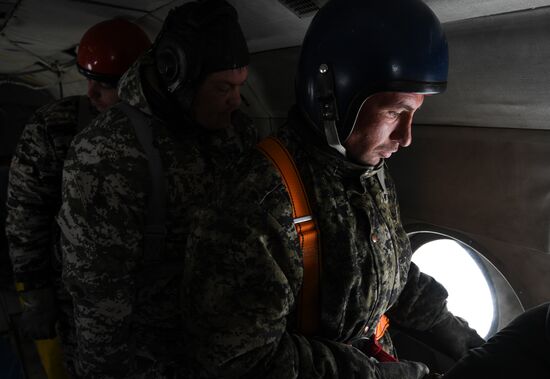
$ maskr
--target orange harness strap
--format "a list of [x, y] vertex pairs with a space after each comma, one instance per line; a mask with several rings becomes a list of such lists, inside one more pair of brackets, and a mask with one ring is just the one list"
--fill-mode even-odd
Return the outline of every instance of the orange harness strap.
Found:
[[304, 186], [293, 159], [290, 154], [277, 138], [269, 137], [258, 144], [257, 148], [270, 160], [280, 173], [289, 196], [293, 207], [293, 218], [303, 255], [303, 282], [298, 301], [297, 318], [298, 330], [305, 335], [313, 335], [317, 333], [320, 325], [320, 257], [319, 232], [313, 217]]
[[[318, 332], [320, 325], [320, 278], [321, 274], [319, 234], [302, 180], [292, 157], [282, 143], [276, 137], [267, 137], [256, 146], [272, 163], [280, 173], [289, 196], [293, 207], [293, 217], [303, 255], [303, 282], [298, 301], [298, 330], [305, 335], [313, 335]], [[383, 314], [375, 332], [375, 340], [381, 339], [389, 325], [389, 319]]]
[[386, 315], [382, 315], [376, 327], [375, 331], [374, 336], [377, 341], [381, 339], [384, 335], [388, 328], [389, 328], [390, 322], [387, 316]]

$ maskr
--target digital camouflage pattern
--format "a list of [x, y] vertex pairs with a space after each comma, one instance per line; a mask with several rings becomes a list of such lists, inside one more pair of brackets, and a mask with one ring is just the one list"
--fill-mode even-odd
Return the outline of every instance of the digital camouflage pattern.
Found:
[[63, 174], [63, 201], [59, 217], [64, 258], [63, 279], [74, 300], [77, 343], [76, 363], [78, 375], [86, 378], [161, 377], [182, 361], [183, 343], [179, 302], [181, 276], [189, 219], [189, 208], [201, 200], [212, 188], [215, 176], [245, 148], [254, 146], [256, 139], [252, 126], [242, 114], [235, 129], [209, 132], [197, 126], [174, 119], [162, 119], [152, 115], [153, 110], [144, 93], [157, 85], [149, 81], [153, 63], [151, 55], [145, 55], [133, 65], [120, 81], [119, 98], [143, 111], [151, 121], [163, 165], [167, 186], [166, 249], [158, 264], [143, 261], [143, 231], [151, 177], [145, 153], [127, 116], [117, 108], [112, 108], [97, 118], [92, 124], [76, 137], [68, 155]]
[[428, 330], [452, 315], [446, 310], [446, 290], [411, 263], [411, 247], [401, 223], [394, 185], [383, 166], [377, 168], [354, 165], [317, 141], [313, 131], [309, 131], [295, 113], [278, 136], [294, 158], [307, 191], [320, 232], [321, 246], [321, 327], [319, 335], [311, 338], [298, 334], [293, 321], [302, 280], [302, 257], [292, 216], [290, 200], [279, 173], [259, 150], [244, 158], [237, 167], [228, 171], [229, 177], [216, 200], [211, 206], [196, 210], [185, 262], [183, 289], [184, 326], [188, 359], [198, 378], [410, 378], [401, 374], [421, 371], [416, 365], [392, 367], [393, 372], [403, 372], [395, 377], [388, 374], [389, 367], [368, 357], [360, 350], [362, 338], [371, 336], [381, 315], [386, 313], [393, 323], [418, 330]]
[[[86, 97], [74, 96], [62, 99], [38, 109], [29, 120], [21, 136], [14, 156], [11, 163], [8, 189], [6, 233], [9, 241], [9, 250], [16, 281], [24, 284], [26, 290], [46, 290], [55, 291], [56, 305], [59, 309], [57, 331], [61, 338], [66, 360], [69, 360], [74, 343], [74, 338], [71, 334], [72, 307], [70, 299], [61, 282], [61, 255], [59, 247], [59, 228], [54, 220], [61, 203], [61, 180], [63, 164], [71, 141], [79, 129], [97, 113]], [[39, 308], [43, 305], [39, 302], [34, 304]]]
[[[63, 165], [71, 140], [77, 132], [79, 112], [80, 96], [73, 96], [56, 101], [37, 110], [26, 125], [18, 143], [16, 151], [11, 163], [7, 205], [8, 214], [6, 231], [10, 241], [10, 252], [16, 280], [24, 283], [31, 288], [40, 288], [51, 284], [52, 265], [59, 266], [59, 256], [54, 257], [52, 245], [57, 243], [56, 233], [51, 231], [55, 224], [55, 218], [61, 202], [61, 178]], [[56, 271], [60, 272], [60, 266]]]

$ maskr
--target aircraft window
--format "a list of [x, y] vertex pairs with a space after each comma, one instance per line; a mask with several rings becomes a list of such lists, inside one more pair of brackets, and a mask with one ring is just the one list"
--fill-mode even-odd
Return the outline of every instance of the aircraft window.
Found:
[[495, 302], [490, 283], [483, 266], [475, 256], [475, 252], [452, 239], [446, 238], [441, 238], [420, 245], [414, 252], [412, 260], [418, 265], [421, 271], [433, 277], [445, 287], [449, 294], [447, 308], [454, 314], [463, 318], [483, 337], [492, 334], [495, 317]]

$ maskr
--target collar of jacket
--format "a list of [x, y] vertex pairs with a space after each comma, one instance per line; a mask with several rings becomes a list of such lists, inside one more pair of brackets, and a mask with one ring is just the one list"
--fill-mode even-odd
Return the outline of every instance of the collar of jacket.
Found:
[[366, 178], [371, 177], [379, 172], [383, 171], [384, 163], [383, 159], [377, 166], [362, 165], [355, 163], [344, 157], [335, 150], [329, 147], [324, 140], [300, 113], [295, 105], [289, 113], [289, 128], [291, 132], [295, 131], [298, 135], [303, 144], [303, 148], [320, 166], [331, 175], [343, 178]]
[[136, 60], [121, 78], [118, 85], [118, 93], [120, 100], [125, 102], [137, 108], [141, 111], [149, 115], [153, 115], [153, 112], [149, 103], [146, 98], [144, 88], [142, 84], [142, 72], [144, 72], [147, 67], [151, 67], [154, 64], [151, 52], [149, 51]]

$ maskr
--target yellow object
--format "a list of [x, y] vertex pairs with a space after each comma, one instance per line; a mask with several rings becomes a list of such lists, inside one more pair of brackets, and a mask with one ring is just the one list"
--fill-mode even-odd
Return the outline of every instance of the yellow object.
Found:
[[61, 347], [58, 336], [53, 339], [39, 340], [35, 340], [35, 344], [43, 367], [47, 375], [48, 379], [68, 379], [69, 377], [63, 364], [63, 360]]
[[[35, 340], [35, 345], [43, 368], [48, 378], [49, 379], [69, 379], [69, 377], [64, 366], [61, 346], [58, 336], [52, 339]], [[20, 282], [15, 282], [15, 288], [17, 292], [21, 292], [25, 291], [24, 283]], [[22, 306], [24, 302], [21, 297], [19, 299]]]

